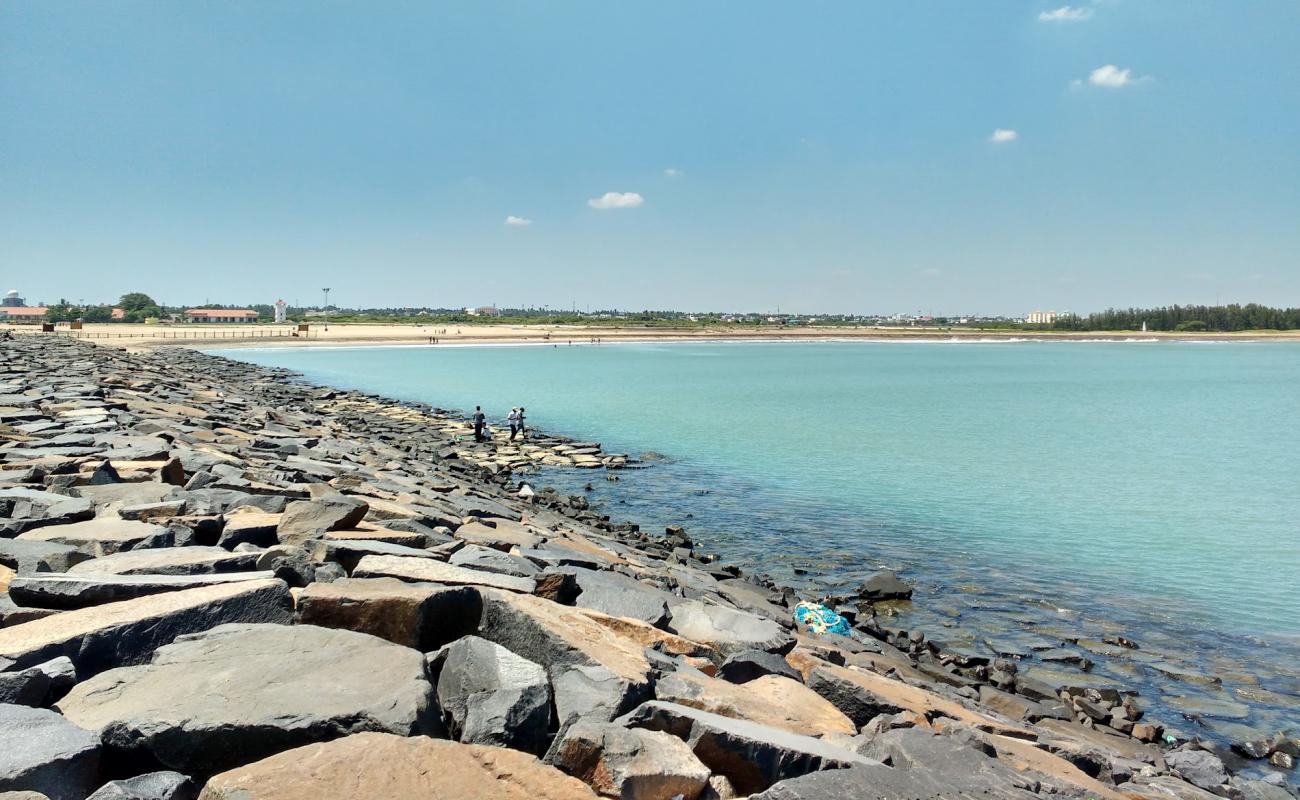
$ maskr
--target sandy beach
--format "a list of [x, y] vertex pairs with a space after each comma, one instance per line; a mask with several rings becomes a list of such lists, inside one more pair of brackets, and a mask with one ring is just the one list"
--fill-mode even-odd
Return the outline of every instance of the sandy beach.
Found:
[[[1073, 341], [1179, 340], [1198, 341], [1300, 341], [1300, 331], [1247, 331], [1232, 333], [1147, 332], [1137, 331], [1072, 332], [926, 327], [754, 327], [734, 325], [710, 327], [518, 325], [505, 324], [439, 325], [358, 323], [311, 324], [307, 332], [298, 333], [293, 325], [162, 325], [91, 323], [79, 331], [59, 330], [56, 335], [139, 351], [170, 345], [229, 347], [299, 347], [400, 345], [547, 344], [562, 346], [620, 342], [803, 340], [873, 340], [890, 341], [923, 340], [1001, 341], [1014, 340]], [[0, 330], [11, 330], [17, 335], [37, 333], [32, 326], [0, 326]]]

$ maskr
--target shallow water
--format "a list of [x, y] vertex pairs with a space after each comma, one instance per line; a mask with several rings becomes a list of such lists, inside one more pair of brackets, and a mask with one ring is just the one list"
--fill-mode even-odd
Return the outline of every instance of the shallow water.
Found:
[[[1294, 673], [1300, 621], [1300, 343], [818, 343], [693, 343], [539, 347], [445, 347], [231, 350], [222, 355], [301, 371], [308, 379], [456, 409], [481, 404], [496, 417], [523, 403], [536, 427], [602, 442], [609, 451], [662, 453], [669, 459], [606, 483], [603, 473], [548, 473], [546, 481], [576, 491], [591, 481], [593, 500], [612, 516], [649, 524], [683, 523], [707, 547], [812, 590], [845, 587], [883, 564], [918, 582], [918, 602], [902, 619], [986, 647], [1013, 649], [1073, 636], [1123, 632], [1145, 648], [1099, 664], [1093, 672], [1148, 689], [1158, 681], [1166, 694], [1245, 702], [1251, 711], [1244, 720], [1229, 706], [1216, 725], [1300, 726], [1293, 712], [1300, 676]], [[1219, 688], [1180, 682], [1171, 693], [1155, 662], [1205, 672], [1248, 673]]]

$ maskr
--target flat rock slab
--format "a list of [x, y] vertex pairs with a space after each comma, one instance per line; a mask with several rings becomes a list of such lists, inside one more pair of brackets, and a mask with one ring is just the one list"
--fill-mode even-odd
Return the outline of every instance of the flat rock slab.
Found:
[[368, 555], [384, 555], [416, 558], [437, 559], [437, 555], [427, 550], [381, 540], [357, 539], [347, 539], [337, 540], [328, 535], [309, 544], [313, 559], [319, 562], [332, 561], [341, 565], [350, 573], [354, 570], [362, 558]]
[[26, 668], [64, 655], [70, 658], [83, 678], [111, 668], [147, 662], [154, 650], [183, 634], [206, 630], [218, 624], [234, 622], [272, 622], [286, 624], [292, 621], [291, 600], [286, 583], [278, 580], [260, 580], [181, 590], [66, 612], [0, 629], [0, 668]]
[[437, 800], [592, 800], [597, 796], [582, 782], [540, 762], [536, 757], [509, 749], [466, 744], [420, 737], [409, 738], [379, 733], [361, 733], [331, 742], [301, 747], [210, 778], [199, 800], [411, 800], [418, 798]]
[[127, 779], [111, 781], [96, 791], [86, 800], [192, 800], [197, 797], [197, 789], [188, 776], [172, 771], [159, 771], [137, 776]]
[[232, 552], [220, 547], [184, 546], [119, 552], [79, 563], [67, 571], [71, 574], [162, 575], [192, 575], [244, 571], [256, 569], [258, 553]]
[[[928, 770], [890, 768], [883, 765], [860, 765], [848, 769], [823, 771], [783, 781], [758, 794], [751, 795], [749, 800], [827, 800], [831, 798], [870, 798], [874, 800], [915, 800], [919, 798], [961, 798], [985, 796], [978, 789], [967, 784], [961, 775], [952, 775], [940, 767]], [[992, 797], [1020, 797], [1030, 800], [1037, 796], [1023, 791], [1016, 794], [987, 796]]]
[[776, 782], [823, 769], [837, 769], [858, 764], [879, 765], [875, 761], [820, 740], [742, 720], [733, 719], [672, 703], [654, 701], [645, 703], [617, 721], [624, 726], [667, 732], [686, 742], [698, 759], [714, 773], [726, 776], [740, 795], [763, 791]]
[[107, 748], [125, 760], [144, 758], [189, 775], [209, 775], [303, 744], [365, 731], [384, 731], [406, 736], [438, 732], [437, 708], [420, 653], [364, 634], [303, 625], [233, 624], [182, 637], [158, 650], [149, 664], [110, 670], [77, 685], [57, 706], [74, 724], [99, 732]]
[[274, 579], [273, 571], [199, 575], [139, 575], [39, 573], [18, 576], [10, 583], [9, 594], [15, 601], [23, 606], [64, 610], [75, 609], [132, 599], [160, 593], [235, 582]]
[[36, 528], [50, 525], [67, 524], [91, 519], [94, 515], [93, 503], [87, 499], [56, 494], [35, 489], [21, 488], [0, 489], [0, 502], [15, 504], [10, 519], [0, 521], [0, 535], [11, 536]]
[[0, 704], [0, 792], [15, 791], [29, 791], [42, 793], [52, 800], [83, 800], [97, 784], [101, 745], [97, 735], [48, 710]]
[[676, 603], [672, 606], [672, 618], [667, 629], [685, 638], [710, 644], [724, 654], [753, 649], [784, 654], [792, 650], [797, 641], [788, 631], [775, 621], [746, 612], [724, 606], [693, 600]]
[[454, 536], [467, 542], [506, 551], [515, 546], [524, 549], [535, 548], [542, 540], [534, 531], [524, 524], [504, 519], [490, 519], [486, 525], [483, 521], [472, 522], [459, 526], [454, 532]]
[[358, 498], [342, 495], [334, 495], [318, 499], [295, 501], [287, 505], [277, 527], [277, 535], [281, 543], [298, 544], [331, 530], [354, 528], [365, 516], [369, 510], [369, 504]]
[[399, 556], [367, 555], [360, 560], [353, 572], [353, 577], [393, 577], [411, 581], [433, 582], [451, 585], [468, 585], [489, 587], [531, 594], [535, 589], [535, 581], [529, 578], [509, 576], [461, 567], [430, 559]]
[[52, 542], [0, 538], [0, 564], [21, 573], [38, 572], [64, 572], [74, 565], [93, 557], [71, 546]]
[[578, 606], [595, 610], [613, 616], [637, 619], [657, 627], [663, 627], [670, 617], [669, 603], [678, 600], [674, 596], [620, 573], [570, 567], [560, 571], [574, 575], [581, 592], [575, 602]]
[[785, 677], [765, 676], [741, 685], [686, 671], [681, 671], [663, 676], [656, 682], [655, 693], [656, 699], [688, 706], [727, 717], [746, 720], [808, 736], [823, 736], [829, 734], [852, 736], [857, 733], [857, 726], [831, 703], [801, 683]]
[[326, 583], [312, 583], [297, 597], [297, 615], [302, 623], [365, 633], [402, 645], [424, 651], [431, 650], [477, 631], [482, 605], [480, 595], [472, 587], [409, 583], [393, 578], [352, 578]]
[[166, 533], [166, 528], [156, 524], [105, 517], [62, 525], [45, 526], [26, 531], [18, 536], [18, 540], [52, 542], [72, 546], [96, 557], [108, 555], [128, 550], [153, 536]]

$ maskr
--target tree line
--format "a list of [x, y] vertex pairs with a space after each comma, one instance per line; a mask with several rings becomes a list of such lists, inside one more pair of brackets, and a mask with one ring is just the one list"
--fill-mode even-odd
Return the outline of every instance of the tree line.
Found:
[[1197, 305], [1175, 305], [1153, 308], [1109, 309], [1084, 316], [1072, 315], [1060, 317], [1048, 327], [1057, 330], [1088, 331], [1138, 331], [1145, 323], [1147, 330], [1164, 332], [1205, 331], [1227, 332], [1257, 330], [1300, 330], [1300, 308], [1275, 308], [1252, 303], [1244, 305], [1233, 304], [1213, 306]]

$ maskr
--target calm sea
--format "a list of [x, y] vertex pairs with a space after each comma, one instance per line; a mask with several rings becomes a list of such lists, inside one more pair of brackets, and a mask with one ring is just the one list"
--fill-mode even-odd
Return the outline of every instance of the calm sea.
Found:
[[1092, 626], [1095, 636], [1121, 630], [1190, 670], [1267, 672], [1264, 685], [1282, 707], [1300, 688], [1293, 666], [1300, 624], [1300, 343], [955, 343], [725, 343], [231, 350], [222, 355], [301, 371], [309, 380], [454, 408], [479, 405], [500, 418], [514, 405], [526, 405], [532, 424], [636, 455], [652, 451], [666, 458], [613, 484], [600, 473], [546, 475], [541, 482], [580, 492], [589, 481], [593, 498], [609, 515], [650, 524], [684, 523], [706, 546], [782, 578], [820, 589], [844, 587], [883, 564], [904, 573], [946, 620], [976, 617], [994, 628], [1000, 613], [1018, 635], [1058, 633], [1041, 613]]

